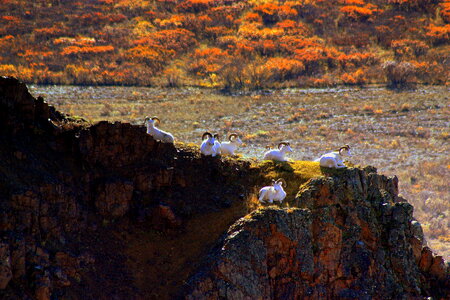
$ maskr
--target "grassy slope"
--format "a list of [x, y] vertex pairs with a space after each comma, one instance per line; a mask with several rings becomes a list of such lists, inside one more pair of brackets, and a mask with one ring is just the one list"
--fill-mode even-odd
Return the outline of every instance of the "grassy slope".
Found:
[[5, 0], [0, 3], [0, 75], [14, 74], [26, 82], [70, 84], [181, 85], [246, 88], [299, 86], [325, 86], [337, 84], [362, 84], [386, 81], [383, 63], [388, 60], [405, 61], [411, 63], [391, 71], [393, 78], [404, 81], [444, 84], [448, 81], [449, 26], [445, 8], [449, 5], [444, 1], [400, 1], [387, 1], [368, 0], [286, 1], [212, 1], [208, 0], [156, 1], [102, 0], [88, 2], [56, 1], [49, 3], [19, 0]]

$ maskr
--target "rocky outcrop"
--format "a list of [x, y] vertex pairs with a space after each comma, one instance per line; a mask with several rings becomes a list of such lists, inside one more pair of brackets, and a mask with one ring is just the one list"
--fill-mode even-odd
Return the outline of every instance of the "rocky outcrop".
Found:
[[300, 189], [294, 204], [300, 208], [286, 209], [270, 208], [259, 210], [240, 220], [230, 228], [222, 247], [210, 258], [213, 265], [189, 283], [189, 299], [200, 299], [207, 295], [212, 298], [243, 299], [368, 299], [377, 298], [400, 299], [419, 298], [432, 295], [445, 298], [449, 296], [449, 270], [440, 256], [433, 256], [427, 247], [422, 247], [423, 235], [417, 222], [412, 217], [413, 207], [398, 196], [397, 179], [378, 175], [374, 168], [358, 169], [350, 168], [328, 176], [311, 180]]
[[[180, 143], [175, 145], [159, 143], [146, 134], [144, 127], [123, 123], [102, 122], [92, 125], [81, 119], [62, 114], [46, 103], [42, 98], [34, 99], [28, 92], [25, 85], [12, 78], [0, 77], [0, 299], [30, 298], [41, 299], [162, 299], [166, 298], [215, 299], [222, 297], [231, 299], [348, 298], [398, 298], [449, 297], [449, 266], [426, 246], [420, 224], [412, 219], [412, 206], [398, 196], [397, 179], [378, 175], [373, 167], [331, 171], [322, 169], [323, 177], [315, 178], [302, 185], [290, 208], [271, 207], [257, 210], [247, 215], [249, 207], [246, 200], [254, 188], [267, 180], [258, 167], [243, 159], [222, 159], [200, 156], [198, 149]], [[285, 172], [295, 173], [292, 168], [280, 167]]]

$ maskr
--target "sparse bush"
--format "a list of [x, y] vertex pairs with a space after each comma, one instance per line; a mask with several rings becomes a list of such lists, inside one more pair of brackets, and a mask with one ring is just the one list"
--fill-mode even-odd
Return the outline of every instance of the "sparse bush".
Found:
[[407, 62], [388, 61], [383, 64], [383, 68], [388, 82], [388, 87], [393, 88], [412, 88], [416, 86], [417, 81], [416, 77], [417, 69], [413, 63]]

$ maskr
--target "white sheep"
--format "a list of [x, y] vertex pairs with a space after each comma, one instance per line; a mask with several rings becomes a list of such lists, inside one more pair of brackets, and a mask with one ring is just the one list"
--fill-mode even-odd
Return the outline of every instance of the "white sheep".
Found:
[[321, 167], [336, 168], [344, 168], [346, 167], [343, 162], [343, 156], [352, 156], [350, 152], [350, 147], [349, 145], [345, 145], [339, 149], [329, 153], [322, 155], [318, 160], [320, 164]]
[[202, 136], [202, 143], [200, 147], [200, 150], [203, 155], [208, 156], [213, 156], [213, 157], [217, 155], [217, 147], [216, 143], [215, 136], [218, 137], [218, 135], [213, 136], [210, 132], [205, 132]]
[[278, 149], [276, 150], [271, 150], [267, 151], [264, 155], [264, 160], [284, 161], [286, 161], [288, 160], [284, 157], [287, 152], [292, 152], [292, 149], [289, 142], [281, 142], [280, 144], [279, 142]]
[[242, 145], [242, 141], [236, 133], [231, 133], [228, 138], [228, 142], [222, 142], [221, 145], [221, 154], [226, 155], [234, 155], [234, 151], [236, 150], [239, 145]]
[[273, 203], [273, 201], [277, 201], [281, 203], [285, 199], [286, 195], [286, 193], [283, 188], [283, 186], [286, 187], [286, 183], [284, 179], [281, 178], [276, 181], [273, 181], [272, 186], [267, 186], [262, 188], [259, 192], [259, 201], [264, 204], [267, 200], [269, 203]]
[[159, 140], [164, 143], [174, 143], [174, 139], [173, 135], [169, 133], [159, 129], [155, 127], [157, 124], [161, 124], [159, 118], [155, 117], [149, 118], [151, 117], [146, 116], [145, 119], [144, 123], [147, 127], [147, 134], [151, 135], [154, 139]]

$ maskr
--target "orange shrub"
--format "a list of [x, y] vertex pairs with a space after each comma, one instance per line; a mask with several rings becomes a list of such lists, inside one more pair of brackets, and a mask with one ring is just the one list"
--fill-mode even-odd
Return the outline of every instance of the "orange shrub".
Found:
[[128, 49], [125, 53], [125, 57], [132, 61], [143, 63], [155, 70], [161, 69], [165, 63], [165, 58], [170, 54], [166, 53], [162, 54], [153, 47], [150, 47], [146, 45], [136, 45], [138, 46]]
[[305, 38], [293, 36], [283, 36], [283, 37], [279, 39], [280, 47], [282, 50], [288, 53], [295, 53], [296, 50], [304, 48], [313, 47], [319, 47], [323, 44], [323, 40], [313, 37], [315, 38]]
[[443, 2], [440, 5], [441, 11], [440, 9], [440, 14], [442, 18], [446, 23], [450, 23], [450, 1], [448, 0]]
[[278, 49], [278, 45], [274, 41], [269, 39], [270, 40], [263, 40], [259, 42], [257, 42], [257, 46], [256, 47], [259, 52], [265, 56], [274, 55], [275, 53]]
[[0, 76], [16, 76], [17, 74], [17, 70], [15, 66], [10, 64], [0, 64]]
[[235, 50], [235, 54], [240, 56], [247, 57], [251, 57], [253, 56], [255, 51], [255, 47], [257, 47], [258, 43], [258, 42], [251, 41], [245, 40], [240, 40], [236, 45]]
[[70, 56], [70, 55], [87, 54], [103, 54], [105, 53], [114, 51], [114, 47], [110, 45], [106, 45], [108, 46], [81, 46], [83, 47], [75, 46], [68, 46], [64, 48], [61, 52], [61, 55]]
[[192, 61], [189, 67], [189, 71], [199, 76], [205, 76], [213, 73], [217, 73], [231, 58], [227, 51], [217, 48], [207, 48], [205, 49], [196, 49], [192, 57]]
[[51, 27], [45, 28], [35, 28], [33, 31], [36, 37], [53, 37], [60, 36], [67, 33], [67, 29], [64, 25], [60, 24], [56, 24]]
[[367, 79], [365, 75], [365, 71], [363, 69], [359, 69], [352, 73], [345, 73], [341, 75], [341, 79], [344, 84], [353, 85], [362, 85], [367, 83]]
[[391, 46], [391, 47], [394, 51], [394, 54], [397, 59], [423, 55], [427, 52], [429, 48], [427, 44], [422, 41], [414, 40], [405, 39], [401, 40], [396, 40], [392, 41]]
[[82, 15], [78, 17], [77, 18], [81, 24], [86, 25], [96, 25], [110, 23], [118, 23], [126, 20], [127, 18], [125, 15], [121, 14], [114, 14], [106, 15], [100, 12], [90, 12], [92, 13], [87, 13]]
[[262, 23], [262, 18], [258, 13], [252, 12], [250, 12], [246, 14], [243, 19], [248, 22], [253, 22]]
[[372, 65], [378, 62], [378, 60], [374, 54], [370, 53], [354, 53], [350, 54], [342, 54], [337, 57], [337, 59], [339, 63], [343, 68], [359, 66], [366, 65], [364, 66]]
[[358, 5], [362, 6], [366, 4], [363, 0], [339, 0], [339, 3], [346, 5]]
[[292, 35], [301, 35], [306, 36], [311, 34], [311, 31], [305, 24], [288, 19], [289, 20], [284, 20], [279, 22], [275, 24], [275, 28], [276, 27], [283, 29], [286, 33], [288, 33]]
[[27, 57], [39, 57], [40, 59], [49, 57], [53, 55], [53, 52], [51, 51], [34, 51], [30, 49], [22, 53], [18, 53], [18, 56], [29, 58]]
[[219, 37], [220, 36], [224, 36], [228, 34], [231, 34], [232, 32], [229, 28], [222, 26], [215, 26], [213, 27], [209, 27], [205, 28], [204, 33], [205, 36], [211, 38], [215, 39]]
[[3, 16], [2, 15], [1, 20], [6, 22], [8, 24], [17, 24], [21, 23], [21, 19], [15, 16]]
[[260, 5], [253, 8], [254, 11], [257, 12], [262, 16], [264, 23], [274, 23], [280, 20], [287, 19], [295, 18], [298, 14], [296, 10], [287, 5], [278, 5], [274, 3], [266, 3]]
[[276, 39], [281, 38], [284, 34], [284, 30], [279, 28], [273, 27], [272, 28], [264, 27], [257, 23], [246, 23], [248, 24], [244, 24], [239, 28], [238, 35], [239, 35], [247, 39], [253, 40], [270, 39]]
[[223, 48], [227, 48], [231, 49], [235, 48], [237, 43], [239, 42], [239, 38], [233, 35], [225, 35], [227, 36], [222, 36], [217, 39], [216, 41], [216, 45], [221, 47]]
[[175, 53], [181, 52], [186, 50], [192, 46], [196, 44], [195, 36], [192, 32], [185, 29], [170, 29], [166, 30], [163, 30], [151, 33], [147, 37], [134, 41], [135, 45], [140, 45], [144, 44], [150, 46], [154, 46], [166, 49], [175, 51]]
[[181, 11], [197, 13], [206, 10], [214, 5], [216, 1], [214, 0], [186, 0], [182, 2], [176, 7]]
[[186, 22], [186, 17], [182, 15], [174, 15], [170, 17], [172, 18], [166, 19], [162, 19], [164, 20], [157, 19], [154, 21], [156, 25], [162, 28], [174, 28], [183, 26], [184, 22]]
[[337, 58], [340, 54], [337, 50], [333, 48], [321, 47], [308, 47], [306, 48], [294, 50], [295, 55], [294, 58], [300, 61], [305, 65], [305, 69], [308, 74], [311, 74], [315, 72], [322, 71], [334, 66], [335, 62]]
[[57, 45], [62, 44], [78, 46], [90, 46], [96, 43], [96, 39], [95, 38], [83, 37], [70, 38], [68, 37], [60, 37], [62, 38], [57, 38], [53, 40], [53, 44]]
[[348, 18], [355, 21], [362, 21], [366, 20], [373, 15], [373, 11], [370, 9], [366, 7], [360, 7], [352, 5], [348, 6], [340, 7], [340, 11]]
[[289, 59], [278, 57], [269, 58], [263, 67], [267, 72], [270, 79], [276, 81], [281, 81], [294, 78], [298, 76], [304, 71], [305, 67], [303, 63], [297, 60]]
[[444, 26], [438, 26], [431, 24], [427, 27], [428, 30], [426, 34], [432, 41], [435, 44], [442, 44], [448, 42], [450, 39], [450, 24], [448, 24]]

